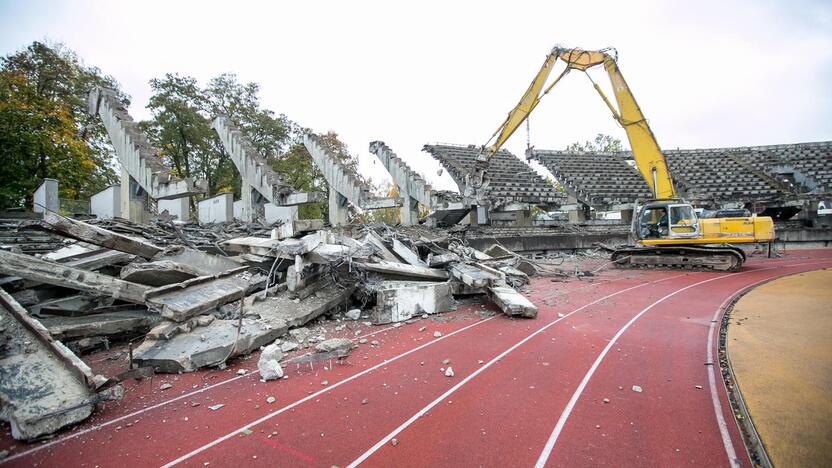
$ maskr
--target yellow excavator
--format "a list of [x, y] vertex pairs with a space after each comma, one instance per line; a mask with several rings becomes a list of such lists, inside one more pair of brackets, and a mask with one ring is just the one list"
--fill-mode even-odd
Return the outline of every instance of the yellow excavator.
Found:
[[[769, 217], [698, 218], [692, 206], [680, 198], [676, 191], [664, 157], [644, 115], [635, 100], [617, 65], [617, 52], [611, 48], [593, 51], [555, 46], [547, 56], [545, 62], [518, 104], [485, 145], [480, 148], [473, 171], [469, 178], [470, 190], [482, 196], [484, 187], [488, 186], [487, 171], [490, 160], [555, 85], [572, 70], [584, 72], [616, 120], [625, 129], [631, 148], [636, 167], [653, 194], [653, 199], [640, 203], [636, 200], [633, 213], [632, 230], [633, 245], [617, 248], [612, 254], [612, 260], [621, 267], [668, 267], [735, 271], [741, 267], [746, 258], [743, 250], [730, 244], [770, 242], [774, 240], [773, 220]], [[614, 106], [586, 70], [602, 64], [609, 77], [618, 107]], [[567, 66], [550, 85], [545, 86], [549, 76], [559, 60]]]

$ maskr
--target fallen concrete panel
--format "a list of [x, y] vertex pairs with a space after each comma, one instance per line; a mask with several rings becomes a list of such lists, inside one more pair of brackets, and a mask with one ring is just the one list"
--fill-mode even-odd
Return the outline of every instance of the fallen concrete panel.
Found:
[[161, 260], [152, 262], [138, 263], [132, 263], [122, 268], [120, 275], [121, 279], [135, 283], [151, 286], [163, 286], [176, 283], [180, 283], [196, 277], [200, 276], [200, 272], [186, 264], [182, 264], [167, 260]]
[[83, 222], [64, 217], [54, 213], [46, 212], [43, 219], [45, 227], [66, 236], [92, 244], [140, 256], [149, 259], [163, 250], [159, 247], [142, 240], [133, 238], [97, 227]]
[[152, 366], [162, 372], [172, 373], [193, 371], [202, 367], [219, 365], [228, 357], [248, 354], [287, 333], [290, 327], [303, 325], [332, 309], [345, 303], [354, 290], [353, 288], [342, 289], [332, 284], [297, 304], [290, 297], [287, 290], [258, 302], [259, 294], [246, 297], [244, 311], [245, 315], [238, 337], [236, 320], [215, 320], [205, 327], [198, 327], [191, 332], [177, 335], [168, 340], [156, 340], [146, 339], [134, 352], [134, 361], [141, 366]]
[[451, 283], [445, 282], [417, 283], [401, 281], [385, 281], [376, 289], [376, 305], [371, 312], [371, 320], [373, 324], [383, 324], [404, 321], [425, 314], [431, 314], [456, 310], [456, 303], [453, 297], [453, 290]]
[[208, 276], [220, 274], [236, 268], [240, 268], [240, 264], [227, 257], [215, 255], [191, 248], [177, 246], [165, 249], [165, 251], [154, 257], [154, 260], [169, 260], [182, 265], [187, 265], [199, 272], [200, 276]]
[[112, 336], [130, 333], [141, 333], [151, 328], [159, 319], [159, 314], [142, 309], [104, 313], [71, 318], [58, 316], [48, 316], [39, 320], [46, 327], [52, 337], [58, 340], [63, 340], [96, 336]]
[[135, 255], [114, 250], [102, 249], [103, 251], [84, 257], [62, 262], [63, 265], [80, 269], [94, 271], [105, 267], [125, 264], [133, 261], [136, 257]]
[[94, 389], [103, 383], [105, 378], [94, 375], [87, 365], [59, 342], [52, 339], [44, 327], [34, 319], [4, 291], [0, 288], [0, 343], [4, 343], [0, 358], [0, 418], [10, 423], [12, 436], [19, 440], [32, 440], [52, 433], [63, 427], [80, 422], [90, 415], [97, 400]]
[[450, 270], [453, 277], [470, 287], [479, 288], [494, 286], [505, 285], [504, 275], [498, 271], [489, 268], [482, 265], [458, 263], [452, 266]]
[[530, 318], [536, 318], [538, 310], [536, 306], [524, 296], [512, 288], [504, 286], [491, 287], [486, 289], [487, 294], [492, 301], [499, 306], [504, 313], [510, 316], [518, 316]]
[[253, 285], [245, 276], [246, 266], [215, 277], [200, 277], [175, 285], [166, 286], [150, 290], [146, 296], [146, 302], [148, 306], [159, 311], [162, 317], [178, 322], [182, 322], [192, 317], [212, 310], [227, 303], [241, 298]]
[[393, 238], [392, 241], [392, 248], [394, 253], [400, 257], [407, 263], [411, 265], [423, 267], [427, 267], [428, 265], [420, 259], [417, 253], [397, 239]]
[[277, 239], [286, 239], [295, 237], [302, 233], [315, 231], [323, 229], [324, 224], [322, 219], [313, 219], [309, 220], [296, 220], [284, 223], [273, 230]]
[[368, 230], [363, 239], [364, 243], [373, 245], [377, 250], [377, 254], [385, 261], [397, 263], [401, 263], [400, 259], [393, 254], [387, 247], [379, 236], [375, 232]]
[[143, 303], [145, 294], [150, 288], [93, 272], [82, 270], [44, 261], [28, 255], [18, 254], [0, 250], [0, 273], [19, 276], [34, 281], [90, 292], [101, 295], [107, 295], [113, 298], [138, 303]]
[[38, 315], [42, 313], [74, 317], [79, 316], [86, 315], [93, 312], [95, 308], [110, 306], [114, 302], [112, 298], [93, 295], [79, 294], [53, 299], [44, 300], [32, 305], [28, 308], [31, 315]]
[[437, 280], [444, 280], [449, 278], [448, 272], [443, 270], [421, 267], [399, 263], [381, 261], [376, 263], [355, 262], [354, 265], [365, 270], [384, 274], [407, 277]]

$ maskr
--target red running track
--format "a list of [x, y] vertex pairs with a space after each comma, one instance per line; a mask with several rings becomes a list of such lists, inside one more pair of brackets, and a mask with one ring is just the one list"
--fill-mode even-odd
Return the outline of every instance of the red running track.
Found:
[[[0, 448], [10, 448], [11, 454], [2, 464], [26, 466], [166, 465], [203, 466], [263, 465], [268, 466], [446, 466], [450, 465], [525, 466], [680, 466], [751, 466], [728, 404], [718, 367], [710, 366], [722, 305], [745, 288], [775, 277], [832, 266], [832, 250], [798, 251], [785, 259], [749, 261], [742, 271], [732, 274], [610, 270], [593, 279], [553, 283], [548, 278], [535, 278], [527, 294], [540, 308], [537, 320], [514, 320], [500, 315], [482, 320], [477, 314], [484, 306], [465, 305], [458, 312], [375, 333], [380, 346], [361, 345], [344, 365], [289, 370], [287, 380], [260, 383], [256, 374], [238, 377], [236, 369], [256, 367], [256, 360], [240, 361], [226, 371], [175, 376], [176, 395], [157, 391], [160, 380], [135, 384], [122, 402], [108, 404], [92, 420], [45, 443], [28, 445], [2, 439]], [[451, 366], [455, 376], [447, 378], [441, 369]], [[226, 405], [214, 412], [207, 407], [217, 402]]]

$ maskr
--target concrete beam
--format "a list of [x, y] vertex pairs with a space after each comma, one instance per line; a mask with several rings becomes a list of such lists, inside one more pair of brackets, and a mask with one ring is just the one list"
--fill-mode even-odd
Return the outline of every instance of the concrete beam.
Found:
[[[174, 177], [157, 152], [148, 142], [146, 137], [112, 90], [96, 87], [90, 91], [87, 102], [89, 115], [99, 115], [109, 135], [125, 173], [131, 178], [153, 199], [172, 199], [204, 193], [205, 189], [204, 184], [197, 184], [192, 178], [182, 179]], [[129, 191], [129, 182], [122, 178], [122, 191]], [[122, 204], [126, 203], [128, 198], [122, 192]]]

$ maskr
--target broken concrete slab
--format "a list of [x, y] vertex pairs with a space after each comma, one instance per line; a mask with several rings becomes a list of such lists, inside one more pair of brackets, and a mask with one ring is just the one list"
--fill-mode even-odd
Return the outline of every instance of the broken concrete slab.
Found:
[[78, 294], [69, 296], [42, 301], [32, 305], [28, 309], [31, 315], [35, 315], [48, 314], [72, 317], [87, 315], [91, 313], [95, 313], [96, 308], [109, 306], [113, 304], [114, 300], [109, 297], [95, 296], [84, 294]]
[[0, 250], [0, 273], [19, 276], [30, 280], [108, 296], [114, 298], [136, 303], [143, 303], [145, 294], [150, 288], [89, 271], [82, 270], [44, 261], [28, 255], [18, 254]]
[[90, 415], [98, 398], [95, 389], [106, 381], [103, 377], [94, 375], [88, 366], [59, 342], [52, 339], [42, 324], [29, 316], [26, 311], [9, 295], [0, 288], [0, 334], [3, 347], [0, 357], [0, 401], [4, 402], [0, 408], [0, 418], [10, 423], [12, 436], [19, 440], [33, 440], [52, 433], [63, 427], [81, 422]]
[[392, 262], [381, 261], [376, 263], [359, 262], [355, 262], [354, 265], [365, 270], [388, 275], [412, 278], [434, 280], [441, 280], [448, 279], [449, 275], [447, 271]]
[[460, 257], [454, 253], [448, 253], [439, 255], [429, 254], [427, 264], [432, 268], [441, 267], [446, 266], [452, 263], [456, 263], [461, 261]]
[[146, 304], [153, 309], [158, 310], [162, 317], [178, 322], [182, 322], [196, 315], [215, 309], [220, 306], [241, 298], [260, 283], [264, 282], [266, 278], [258, 277], [256, 281], [243, 272], [248, 268], [242, 267], [211, 277], [199, 277], [174, 285], [165, 286], [148, 291], [146, 295]]
[[273, 229], [272, 234], [272, 238], [281, 240], [284, 239], [297, 237], [300, 233], [316, 231], [323, 229], [324, 224], [322, 219], [306, 219], [304, 220], [295, 220], [281, 224], [281, 225]]
[[393, 254], [387, 247], [379, 236], [374, 232], [368, 229], [363, 239], [363, 243], [373, 245], [377, 251], [377, 255], [383, 260], [396, 263], [400, 263], [400, 259]]
[[400, 257], [407, 263], [414, 266], [427, 267], [428, 265], [420, 259], [417, 253], [397, 239], [393, 238], [392, 243], [393, 252]]
[[450, 270], [453, 277], [470, 287], [478, 288], [482, 288], [490, 286], [499, 286], [505, 284], [505, 275], [498, 271], [480, 264], [472, 264], [458, 263], [451, 266]]
[[149, 259], [161, 252], [161, 248], [142, 240], [130, 237], [100, 228], [86, 223], [62, 216], [52, 212], [44, 213], [42, 226], [66, 236], [92, 244], [120, 251], [129, 253]]
[[151, 262], [137, 263], [131, 263], [122, 268], [120, 274], [121, 279], [135, 283], [142, 284], [149, 286], [163, 286], [175, 283], [180, 283], [196, 277], [201, 276], [199, 271], [188, 265], [175, 262], [168, 260], [160, 260]]
[[168, 260], [183, 265], [187, 265], [199, 272], [199, 276], [208, 276], [221, 274], [233, 269], [240, 267], [240, 264], [227, 257], [210, 254], [196, 249], [178, 246], [174, 246], [166, 249], [161, 253], [153, 258], [153, 260]]
[[384, 324], [404, 321], [425, 314], [431, 314], [456, 310], [456, 303], [453, 297], [453, 289], [451, 283], [445, 282], [418, 283], [402, 281], [384, 281], [376, 289], [376, 305], [371, 312], [371, 320], [373, 324]]
[[524, 296], [512, 288], [505, 286], [488, 287], [486, 290], [489, 297], [494, 303], [498, 305], [503, 312], [510, 316], [518, 316], [530, 318], [536, 318], [538, 310], [536, 306]]
[[297, 304], [289, 296], [289, 291], [281, 291], [260, 301], [261, 294], [250, 295], [245, 299], [242, 326], [238, 333], [237, 320], [215, 320], [206, 327], [199, 327], [191, 332], [177, 335], [168, 340], [158, 340], [146, 339], [134, 352], [134, 361], [141, 366], [152, 366], [163, 372], [173, 373], [193, 371], [202, 367], [218, 365], [227, 358], [247, 354], [274, 341], [287, 332], [289, 328], [305, 324], [330, 310], [344, 305], [355, 288], [342, 289], [332, 284]]
[[140, 334], [151, 328], [159, 319], [159, 314], [142, 309], [136, 309], [98, 314], [77, 317], [46, 316], [40, 319], [41, 323], [46, 327], [52, 337], [59, 340], [63, 340], [98, 336], [113, 336], [127, 334]]

